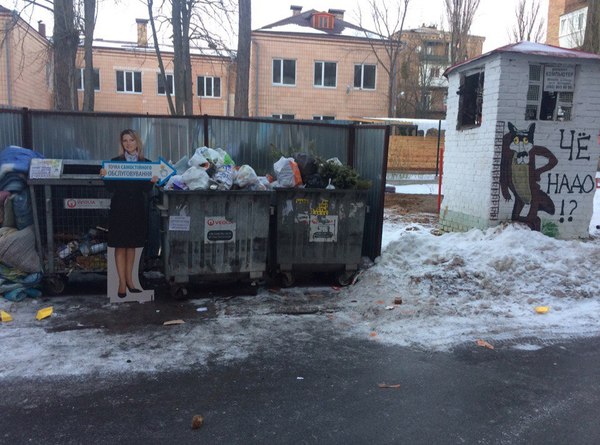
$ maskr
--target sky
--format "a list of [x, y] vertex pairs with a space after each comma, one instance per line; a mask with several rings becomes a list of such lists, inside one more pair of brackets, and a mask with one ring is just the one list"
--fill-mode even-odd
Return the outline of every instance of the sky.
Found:
[[[289, 2], [277, 0], [252, 0], [252, 28], [256, 29], [285, 18], [291, 15], [290, 4], [302, 6], [304, 11], [311, 9], [321, 10], [342, 9], [346, 11], [344, 19], [358, 24], [358, 9], [362, 8], [364, 17], [368, 15], [368, 0], [290, 0]], [[147, 9], [140, 0], [101, 0], [95, 37], [113, 40], [135, 41], [136, 37], [135, 18], [147, 18]], [[514, 11], [518, 0], [482, 0], [470, 33], [486, 37], [483, 48], [484, 52], [491, 50], [509, 43], [508, 33], [515, 21]], [[439, 24], [443, 20], [444, 0], [411, 0], [406, 22], [405, 29], [418, 27], [424, 24]], [[34, 24], [41, 18], [47, 23], [49, 33], [51, 20], [48, 14], [38, 10], [30, 22]], [[5, 7], [12, 7], [15, 3], [22, 4], [22, 0], [0, 0]], [[548, 0], [539, 0], [544, 17], [547, 15]]]

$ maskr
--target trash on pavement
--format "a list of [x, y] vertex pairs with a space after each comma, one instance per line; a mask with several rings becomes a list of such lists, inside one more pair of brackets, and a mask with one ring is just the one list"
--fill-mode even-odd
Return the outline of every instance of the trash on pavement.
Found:
[[204, 417], [201, 415], [194, 415], [192, 419], [192, 423], [191, 425], [192, 429], [198, 429], [202, 427], [204, 423]]
[[8, 313], [4, 311], [0, 311], [0, 318], [2, 322], [8, 322], [13, 321], [13, 320], [12, 316]]
[[478, 339], [476, 343], [477, 343], [478, 346], [483, 347], [494, 350], [494, 346], [487, 342], [487, 341], [480, 339]]
[[179, 319], [175, 319], [177, 320], [172, 320], [166, 321], [162, 324], [165, 326], [176, 325], [180, 324], [184, 324], [185, 322], [186, 321]]
[[53, 312], [53, 307], [51, 306], [49, 307], [43, 308], [37, 311], [36, 318], [38, 320], [41, 320], [50, 316]]
[[208, 311], [208, 308], [206, 307], [199, 307], [195, 310], [198, 312], [204, 312]]
[[389, 306], [385, 306], [387, 307], [384, 309], [388, 310], [392, 310], [396, 307], [392, 305]]
[[395, 305], [401, 305], [403, 302], [402, 298], [400, 297], [395, 297], [394, 302]]
[[377, 385], [379, 386], [377, 387], [382, 388], [387, 388], [398, 389], [402, 386], [399, 384], [389, 384], [381, 383]]
[[535, 308], [535, 312], [539, 314], [544, 314], [548, 312], [549, 311], [549, 307], [547, 306], [538, 306], [536, 307]]

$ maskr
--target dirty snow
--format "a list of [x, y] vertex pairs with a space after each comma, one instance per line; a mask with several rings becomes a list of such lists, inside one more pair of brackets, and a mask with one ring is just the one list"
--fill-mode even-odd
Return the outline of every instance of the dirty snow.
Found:
[[[171, 303], [144, 305], [110, 305], [102, 295], [51, 298], [12, 303], [0, 298], [0, 309], [11, 313], [14, 321], [0, 324], [0, 341], [4, 352], [0, 367], [0, 377], [104, 374], [128, 372], [150, 372], [195, 367], [241, 360], [257, 352], [282, 348], [290, 337], [311, 341], [334, 341], [337, 335], [431, 351], [445, 351], [483, 339], [498, 348], [507, 347], [525, 350], [535, 350], [551, 342], [600, 335], [600, 281], [597, 277], [600, 258], [600, 198], [599, 194], [594, 198], [595, 213], [590, 225], [590, 239], [582, 241], [557, 240], [515, 225], [458, 233], [442, 234], [435, 228], [435, 215], [399, 215], [386, 212], [384, 226], [384, 251], [374, 266], [362, 272], [354, 285], [340, 290], [326, 286], [283, 289], [261, 289], [258, 296], [221, 297], [193, 300], [184, 304], [175, 317], [165, 314]], [[183, 318], [186, 324], [166, 327], [156, 322], [141, 323], [128, 329], [109, 329], [112, 319], [143, 310], [158, 317]], [[35, 321], [36, 310], [48, 305], [54, 306], [54, 314], [46, 320]], [[549, 306], [547, 314], [536, 314], [536, 306]], [[208, 312], [196, 312], [197, 307], [210, 307]], [[402, 304], [393, 304], [398, 297]]]

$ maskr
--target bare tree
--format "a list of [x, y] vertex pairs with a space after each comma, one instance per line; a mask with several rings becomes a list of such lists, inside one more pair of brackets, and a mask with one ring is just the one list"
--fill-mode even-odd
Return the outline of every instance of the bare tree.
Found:
[[79, 33], [76, 26], [74, 7], [73, 0], [54, 0], [53, 56], [54, 66], [54, 75], [53, 79], [54, 89], [54, 108], [57, 110], [77, 110], [77, 89], [75, 83], [76, 58], [79, 41]]
[[[365, 35], [369, 40], [372, 50], [376, 57], [379, 63], [388, 75], [388, 91], [387, 95], [388, 105], [388, 117], [396, 117], [397, 81], [399, 55], [402, 49], [401, 35], [403, 30], [405, 18], [407, 13], [410, 0], [395, 0], [391, 1], [381, 0], [368, 0], [369, 14], [377, 36], [375, 37], [365, 31]], [[358, 13], [359, 15], [359, 25], [363, 27], [362, 11], [359, 5]]]
[[444, 0], [447, 18], [451, 35], [450, 46], [450, 61], [452, 65], [464, 61], [468, 56], [468, 50], [467, 45], [469, 32], [473, 22], [474, 17], [479, 6], [481, 0]]
[[516, 23], [511, 30], [510, 37], [512, 42], [528, 41], [537, 42], [543, 41], [545, 24], [544, 20], [540, 13], [540, 4], [538, 0], [520, 0], [515, 10]]
[[585, 36], [583, 41], [582, 50], [598, 54], [600, 54], [600, 1], [596, 0], [590, 0], [588, 4], [587, 18], [586, 23]]
[[96, 19], [96, 0], [83, 0], [83, 6], [84, 12], [83, 16], [84, 50], [84, 58], [85, 64], [83, 80], [84, 92], [82, 111], [94, 111], [95, 90], [94, 85], [93, 48], [93, 41]]
[[251, 0], [239, 0], [238, 5], [239, 5], [238, 14], [239, 20], [238, 33], [237, 64], [236, 87], [234, 111], [235, 116], [247, 117], [249, 114], [249, 87], [250, 65], [251, 37]]
[[[153, 0], [144, 0], [149, 9], [150, 20], [153, 31], [155, 49], [160, 65], [163, 60], [158, 42], [155, 22], [169, 25], [172, 30], [175, 105], [172, 109], [170, 105], [171, 112], [180, 115], [193, 115], [193, 97], [191, 59], [190, 55], [192, 47], [202, 48], [203, 42], [211, 51], [232, 53], [228, 50], [227, 39], [221, 36], [231, 28], [231, 15], [235, 9], [232, 5], [233, 0], [163, 0], [155, 12], [153, 8]], [[164, 64], [160, 71], [165, 79]], [[164, 11], [170, 5], [170, 11]], [[170, 95], [166, 94], [169, 101]]]

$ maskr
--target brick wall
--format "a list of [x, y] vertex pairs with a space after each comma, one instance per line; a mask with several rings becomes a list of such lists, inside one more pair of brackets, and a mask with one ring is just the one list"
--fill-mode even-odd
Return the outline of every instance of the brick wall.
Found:
[[[388, 171], [435, 171], [436, 167], [438, 140], [437, 136], [433, 137], [409, 136], [391, 136], [388, 151]], [[440, 140], [440, 147], [444, 144], [443, 136]]]
[[[534, 145], [546, 147], [558, 161], [557, 165], [542, 175], [537, 183], [542, 194], [537, 195], [536, 203], [547, 197], [551, 202], [548, 206], [549, 211], [538, 210], [536, 214], [539, 219], [542, 232], [566, 239], [588, 236], [588, 227], [592, 215], [595, 177], [599, 154], [597, 116], [600, 111], [600, 86], [596, 80], [600, 75], [600, 62], [580, 59], [566, 61], [550, 57], [516, 54], [505, 54], [486, 59], [485, 71], [483, 125], [479, 128], [461, 131], [455, 129], [459, 98], [449, 97], [443, 184], [444, 199], [441, 210], [441, 222], [447, 230], [465, 230], [472, 227], [484, 228], [512, 220], [515, 200], [513, 192], [510, 201], [503, 199], [499, 185], [499, 165], [503, 135], [508, 133], [508, 121], [521, 130], [526, 130], [535, 122]], [[528, 73], [530, 63], [570, 63], [577, 64], [572, 121], [525, 121], [524, 113], [529, 82]], [[549, 158], [537, 154], [534, 168], [544, 167]], [[450, 89], [457, 88], [460, 74], [455, 71], [450, 77]], [[522, 218], [527, 216], [531, 206], [527, 205], [518, 215]]]
[[[0, 49], [0, 105], [15, 107], [42, 108], [49, 109], [52, 105], [52, 96], [49, 42], [22, 21], [18, 21], [9, 34], [2, 33], [3, 43]], [[0, 29], [5, 30], [10, 23], [10, 15], [1, 14], [0, 19]]]
[[[254, 33], [252, 46], [250, 98], [250, 115], [255, 116], [270, 116], [274, 114], [292, 114], [297, 119], [311, 119], [316, 115], [333, 116], [337, 119], [345, 120], [353, 117], [382, 116], [387, 115], [387, 101], [388, 77], [382, 66], [378, 64], [377, 58], [368, 42], [340, 38], [328, 39], [321, 39], [305, 36], [301, 38], [276, 34]], [[276, 58], [296, 60], [296, 85], [272, 85], [272, 61]], [[314, 87], [314, 65], [315, 61], [337, 62], [337, 84], [335, 88]], [[362, 90], [354, 88], [354, 64], [377, 64], [375, 90]], [[257, 67], [259, 71], [258, 84], [256, 74]]]

